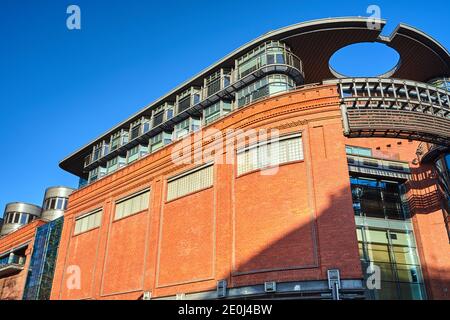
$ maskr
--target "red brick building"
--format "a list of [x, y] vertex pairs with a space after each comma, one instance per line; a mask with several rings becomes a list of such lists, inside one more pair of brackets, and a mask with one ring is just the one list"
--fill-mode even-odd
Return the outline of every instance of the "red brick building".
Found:
[[6, 260], [4, 264], [0, 264], [0, 300], [21, 300], [24, 292], [26, 279], [27, 279], [34, 242], [36, 229], [46, 223], [40, 220], [35, 220], [20, 229], [0, 238], [0, 252], [4, 255]]
[[[448, 220], [448, 160], [445, 156], [449, 146], [449, 91], [446, 77], [450, 76], [450, 58], [447, 51], [429, 37], [410, 27], [400, 26], [389, 39], [379, 37], [381, 30], [372, 30], [364, 18], [342, 18], [303, 23], [266, 34], [229, 55], [219, 62], [62, 161], [61, 167], [81, 178], [84, 186], [70, 196], [59, 251], [51, 299], [162, 299], [269, 298], [354, 299], [449, 299], [450, 263]], [[328, 60], [336, 50], [350, 44], [365, 41], [385, 43], [399, 52], [403, 62], [390, 74], [371, 79], [342, 78], [328, 68]], [[276, 133], [276, 138], [267, 136], [267, 132]], [[375, 278], [375, 288], [368, 283]]]

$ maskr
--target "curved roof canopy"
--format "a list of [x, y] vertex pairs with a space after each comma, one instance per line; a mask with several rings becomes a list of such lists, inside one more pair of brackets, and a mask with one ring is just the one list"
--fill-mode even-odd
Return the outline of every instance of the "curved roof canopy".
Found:
[[94, 144], [106, 138], [118, 130], [129, 126], [131, 122], [136, 120], [153, 108], [168, 100], [175, 100], [175, 95], [194, 85], [199, 86], [203, 85], [203, 78], [220, 68], [234, 67], [235, 60], [247, 52], [267, 41], [274, 40], [285, 42], [302, 61], [305, 74], [305, 84], [319, 83], [324, 80], [342, 77], [330, 68], [329, 62], [334, 53], [344, 47], [361, 42], [376, 42], [383, 43], [397, 51], [400, 56], [400, 64], [389, 73], [389, 77], [425, 82], [438, 77], [450, 76], [450, 54], [444, 47], [431, 37], [412, 27], [400, 24], [389, 37], [382, 36], [381, 32], [386, 23], [385, 19], [380, 21], [380, 30], [371, 28], [372, 19], [360, 17], [347, 17], [345, 18], [333, 18], [310, 21], [297, 24], [269, 32], [244, 45], [162, 97], [69, 156], [60, 163], [60, 167], [78, 176], [82, 175], [83, 158], [91, 151]]

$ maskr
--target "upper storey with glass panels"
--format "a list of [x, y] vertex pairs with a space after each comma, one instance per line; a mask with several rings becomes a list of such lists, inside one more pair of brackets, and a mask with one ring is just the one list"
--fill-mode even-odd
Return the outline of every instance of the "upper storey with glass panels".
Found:
[[431, 37], [418, 30], [406, 25], [399, 25], [389, 37], [381, 34], [386, 23], [380, 20], [380, 28], [375, 30], [371, 26], [370, 19], [358, 17], [324, 19], [305, 22], [269, 32], [239, 48], [178, 87], [63, 160], [60, 164], [61, 168], [87, 180], [92, 176], [92, 181], [127, 164], [204, 125], [212, 122], [235, 109], [271, 95], [288, 90], [302, 84], [313, 84], [337, 77], [329, 67], [329, 60], [337, 50], [349, 45], [362, 42], [380, 42], [399, 52], [401, 63], [389, 74], [393, 78], [405, 79], [428, 83], [430, 79], [450, 77], [450, 56], [447, 50]]
[[271, 41], [262, 44], [234, 61], [234, 66], [217, 69], [203, 78], [201, 85], [194, 85], [180, 91], [171, 98], [145, 111], [140, 117], [116, 130], [93, 145], [89, 153], [84, 157], [82, 178], [86, 179], [86, 183], [90, 183], [127, 165], [148, 154], [157, 150], [173, 141], [180, 139], [197, 130], [203, 125], [208, 125], [237, 108], [242, 107], [257, 100], [290, 90], [303, 83], [304, 78], [300, 59], [293, 54], [288, 46], [278, 41]]
[[36, 219], [40, 218], [42, 210], [41, 208], [35, 205], [24, 203], [17, 202], [13, 203], [10, 203], [6, 205], [3, 217], [4, 219], [3, 224], [0, 231], [0, 236], [8, 234], [17, 230], [23, 226], [31, 222]]

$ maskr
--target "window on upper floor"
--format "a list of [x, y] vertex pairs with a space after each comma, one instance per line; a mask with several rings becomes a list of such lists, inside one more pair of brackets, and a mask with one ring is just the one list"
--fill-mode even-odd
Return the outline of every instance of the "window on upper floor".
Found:
[[67, 206], [68, 200], [67, 198], [57, 197], [50, 197], [52, 198], [48, 198], [44, 201], [43, 208], [45, 210], [66, 210]]
[[228, 101], [220, 101], [208, 107], [203, 110], [203, 116], [205, 125], [207, 125], [212, 122], [213, 122], [222, 116], [226, 115], [232, 111], [232, 103]]
[[142, 211], [148, 209], [149, 205], [149, 200], [150, 190], [147, 189], [125, 198], [117, 201], [115, 209], [115, 220], [128, 216]]
[[81, 217], [76, 218], [75, 222], [74, 235], [77, 235], [82, 233], [96, 228], [100, 226], [101, 224], [103, 210], [102, 209], [98, 209], [94, 211], [81, 216]]
[[188, 118], [179, 123], [175, 125], [174, 132], [174, 138], [177, 139], [181, 138], [189, 134], [190, 133], [195, 131], [201, 127], [201, 120], [199, 119], [192, 118]]
[[372, 157], [372, 149], [368, 148], [353, 146], [348, 146], [347, 144], [346, 149], [346, 153], [349, 155], [356, 155], [363, 156]]
[[237, 174], [241, 175], [252, 171], [259, 170], [286, 163], [303, 160], [304, 158], [302, 139], [301, 134], [295, 134], [293, 135], [285, 136], [275, 140], [262, 142], [237, 151]]
[[179, 175], [168, 180], [167, 195], [167, 201], [170, 201], [186, 195], [213, 186], [213, 164], [208, 164], [208, 165], [200, 167]]
[[246, 87], [245, 87], [237, 92], [237, 102], [238, 108], [266, 97], [291, 90], [295, 88], [295, 82], [289, 77], [285, 75], [279, 74], [272, 74], [254, 82]]
[[172, 136], [170, 133], [164, 132], [162, 132], [150, 138], [150, 148], [151, 152], [155, 152], [155, 151], [172, 142]]

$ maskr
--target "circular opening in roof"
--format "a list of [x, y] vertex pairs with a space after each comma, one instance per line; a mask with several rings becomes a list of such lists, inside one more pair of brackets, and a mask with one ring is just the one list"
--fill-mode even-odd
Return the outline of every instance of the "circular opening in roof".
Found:
[[400, 56], [397, 51], [381, 43], [359, 43], [350, 45], [339, 50], [330, 58], [330, 68], [334, 75], [338, 77], [367, 77], [390, 76], [396, 70], [399, 65], [400, 60]]

